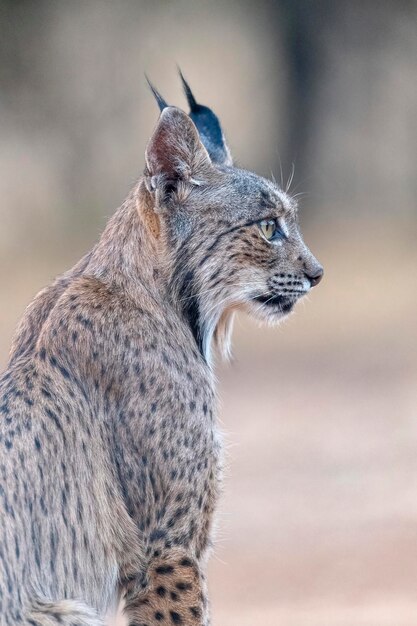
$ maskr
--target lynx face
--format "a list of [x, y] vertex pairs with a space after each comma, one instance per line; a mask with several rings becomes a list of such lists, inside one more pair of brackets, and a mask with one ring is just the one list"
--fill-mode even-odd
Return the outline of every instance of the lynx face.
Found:
[[227, 354], [233, 313], [240, 308], [264, 321], [277, 322], [290, 312], [298, 300], [320, 281], [324, 270], [303, 242], [297, 223], [297, 207], [295, 202], [273, 183], [252, 173], [227, 165], [213, 162], [199, 138], [197, 130], [190, 118], [181, 111], [170, 107], [163, 110], [159, 124], [147, 150], [147, 187], [153, 197], [153, 206], [159, 217], [161, 247], [165, 252], [167, 263], [172, 269], [169, 278], [171, 292], [190, 323], [201, 352], [209, 361], [212, 338], [216, 340]]

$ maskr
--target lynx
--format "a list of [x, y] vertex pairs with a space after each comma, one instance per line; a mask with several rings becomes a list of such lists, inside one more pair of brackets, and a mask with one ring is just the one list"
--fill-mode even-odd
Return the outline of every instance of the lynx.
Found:
[[208, 625], [210, 620], [206, 586], [206, 566], [212, 540], [212, 525], [222, 476], [222, 442], [217, 425], [212, 349], [228, 354], [234, 313], [241, 310], [269, 322], [278, 322], [292, 310], [296, 302], [320, 281], [324, 271], [303, 242], [297, 224], [297, 203], [273, 182], [234, 166], [218, 119], [210, 109], [198, 104], [183, 78], [191, 113], [169, 106], [153, 87], [161, 111], [159, 120], [146, 149], [144, 173], [110, 221], [97, 245], [73, 268], [40, 293], [29, 306], [16, 333], [8, 365], [0, 380], [0, 610], [2, 626], [100, 626], [122, 596], [127, 623], [131, 626], [153, 626], [157, 624]]

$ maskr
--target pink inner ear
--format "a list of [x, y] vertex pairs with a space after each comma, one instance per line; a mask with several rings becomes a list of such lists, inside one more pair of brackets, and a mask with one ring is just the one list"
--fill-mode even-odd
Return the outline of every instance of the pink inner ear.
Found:
[[163, 174], [173, 180], [191, 175], [195, 162], [211, 162], [198, 134], [196, 127], [186, 113], [173, 107], [168, 107], [162, 112], [157, 126], [149, 142], [146, 152], [146, 160], [149, 172], [152, 176]]
[[163, 173], [170, 177], [175, 174], [176, 170], [175, 164], [178, 158], [175, 152], [175, 141], [169, 129], [165, 128], [161, 125], [156, 131], [149, 144], [147, 152], [147, 156], [148, 166], [152, 175], [156, 175]]

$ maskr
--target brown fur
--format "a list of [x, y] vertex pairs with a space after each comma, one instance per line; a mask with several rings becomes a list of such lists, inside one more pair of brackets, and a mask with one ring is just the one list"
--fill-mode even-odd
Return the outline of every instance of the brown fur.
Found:
[[[163, 113], [146, 152], [146, 173], [109, 223], [98, 244], [76, 267], [39, 294], [28, 309], [18, 329], [7, 368], [0, 381], [0, 613], [2, 626], [102, 625], [103, 616], [118, 602], [119, 593], [125, 594], [125, 611], [131, 626], [153, 626], [157, 624], [207, 625], [210, 620], [204, 572], [211, 540], [213, 514], [219, 494], [222, 467], [221, 438], [216, 423], [216, 407], [210, 347], [214, 340], [227, 351], [234, 310], [244, 309], [267, 320], [278, 321], [311, 286], [309, 277], [321, 270], [299, 235], [293, 201], [273, 184], [248, 172], [212, 162], [191, 120], [178, 109], [168, 108]], [[264, 240], [257, 222], [267, 214], [287, 221], [288, 239], [275, 245]]]

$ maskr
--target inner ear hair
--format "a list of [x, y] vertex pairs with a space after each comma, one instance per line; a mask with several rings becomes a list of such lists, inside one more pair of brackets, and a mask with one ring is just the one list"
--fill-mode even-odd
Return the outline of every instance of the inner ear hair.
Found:
[[174, 107], [167, 107], [162, 112], [154, 132], [147, 146], [145, 154], [146, 168], [150, 179], [147, 183], [148, 190], [152, 193], [161, 190], [163, 196], [175, 189], [179, 183], [192, 183], [193, 179], [198, 180], [211, 165], [211, 161], [207, 151], [201, 141], [193, 121], [182, 111]]

